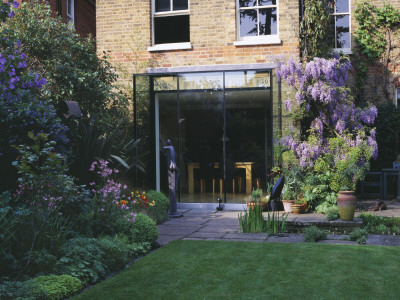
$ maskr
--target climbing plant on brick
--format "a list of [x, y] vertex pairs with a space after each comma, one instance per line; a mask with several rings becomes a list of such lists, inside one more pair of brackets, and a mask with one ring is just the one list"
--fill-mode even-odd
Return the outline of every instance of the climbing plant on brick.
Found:
[[375, 93], [375, 98], [380, 98], [382, 93], [384, 99], [388, 100], [392, 98], [390, 88], [399, 76], [393, 73], [400, 61], [399, 44], [400, 40], [399, 36], [400, 32], [400, 11], [389, 4], [385, 4], [381, 7], [377, 7], [369, 2], [361, 1], [356, 4], [355, 17], [358, 25], [354, 35], [357, 45], [356, 49], [359, 54], [362, 68], [357, 69], [357, 76], [363, 80], [359, 84], [359, 88], [364, 88], [367, 77], [368, 67], [373, 75], [373, 82], [374, 88], [370, 90]]

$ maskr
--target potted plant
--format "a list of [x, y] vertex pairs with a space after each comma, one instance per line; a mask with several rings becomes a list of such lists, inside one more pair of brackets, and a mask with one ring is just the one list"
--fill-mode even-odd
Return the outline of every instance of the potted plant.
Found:
[[283, 174], [285, 175], [285, 185], [283, 189], [281, 197], [285, 212], [292, 212], [291, 206], [296, 200], [301, 192], [302, 185], [303, 179], [303, 175], [299, 166], [293, 164], [283, 170]]
[[264, 198], [263, 195], [263, 190], [261, 189], [253, 189], [252, 194], [250, 200], [246, 201], [246, 203], [249, 209], [255, 206], [256, 205], [261, 205], [264, 211], [266, 209], [269, 198]]
[[335, 139], [331, 139], [331, 147], [342, 147], [343, 151], [345, 151], [340, 157], [340, 159], [336, 159], [331, 178], [331, 189], [340, 193], [337, 199], [337, 203], [339, 211], [340, 219], [345, 221], [349, 221], [353, 220], [355, 212], [357, 199], [355, 192], [358, 182], [364, 179], [367, 172], [370, 166], [369, 161], [372, 155], [371, 147], [363, 140], [359, 145], [350, 147], [346, 145], [344, 138], [337, 138]]
[[291, 205], [294, 204], [295, 200], [297, 197], [297, 193], [289, 188], [284, 187], [283, 191], [282, 192], [282, 201], [285, 213], [286, 212], [292, 212]]
[[307, 204], [303, 197], [298, 197], [291, 206], [292, 212], [295, 214], [300, 214], [305, 213], [305, 212], [307, 208]]

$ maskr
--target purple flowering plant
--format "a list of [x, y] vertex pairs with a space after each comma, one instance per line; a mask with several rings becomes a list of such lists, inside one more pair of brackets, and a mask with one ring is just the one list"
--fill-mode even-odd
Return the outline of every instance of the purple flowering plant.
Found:
[[[0, 164], [4, 171], [5, 177], [1, 176], [0, 190], [2, 184], [5, 187], [10, 186], [15, 178], [12, 178], [6, 174], [11, 172], [11, 162], [15, 160], [16, 150], [10, 145], [27, 145], [33, 141], [27, 137], [29, 132], [33, 132], [36, 135], [43, 133], [47, 134], [49, 139], [56, 142], [55, 148], [59, 151], [63, 151], [65, 145], [69, 142], [66, 135], [67, 127], [63, 125], [57, 115], [54, 107], [46, 100], [41, 99], [41, 91], [46, 84], [46, 79], [35, 73], [28, 70], [27, 59], [26, 54], [21, 51], [21, 45], [20, 41], [15, 39], [12, 30], [3, 28], [1, 30], [0, 47]], [[4, 23], [15, 15], [13, 9], [18, 7], [18, 2], [0, 2], [0, 17]]]
[[283, 146], [293, 151], [299, 160], [300, 166], [304, 168], [312, 168], [316, 160], [325, 154], [330, 153], [330, 139], [340, 137], [344, 138], [346, 142], [354, 146], [358, 146], [364, 143], [373, 150], [371, 157], [375, 159], [378, 153], [378, 149], [375, 137], [375, 129], [371, 128], [377, 115], [377, 108], [372, 105], [365, 108], [360, 108], [355, 106], [350, 90], [346, 85], [349, 72], [352, 67], [349, 60], [341, 58], [324, 59], [319, 57], [305, 64], [290, 60], [286, 61], [282, 60], [277, 61], [276, 75], [279, 82], [284, 80], [288, 86], [294, 87], [296, 91], [295, 100], [286, 100], [285, 109], [290, 112], [296, 104], [301, 115], [311, 115], [311, 121], [307, 136], [302, 138], [293, 131], [284, 136], [280, 141]]

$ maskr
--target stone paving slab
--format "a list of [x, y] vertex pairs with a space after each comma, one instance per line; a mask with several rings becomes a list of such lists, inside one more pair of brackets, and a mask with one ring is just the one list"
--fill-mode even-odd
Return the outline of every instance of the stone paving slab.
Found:
[[199, 225], [203, 225], [210, 221], [207, 219], [201, 219], [183, 218], [172, 218], [174, 219], [170, 219], [163, 224], [161, 225], [180, 225], [180, 226], [184, 225], [184, 226], [188, 225], [192, 226]]
[[197, 231], [185, 237], [186, 238], [199, 238], [206, 239], [211, 238], [222, 239], [227, 234], [224, 232], [201, 232]]
[[358, 243], [353, 241], [345, 240], [335, 239], [337, 240], [326, 240], [318, 241], [318, 244], [332, 244], [349, 245], [358, 245]]
[[244, 242], [257, 242], [262, 243], [267, 241], [264, 239], [253, 239], [249, 240], [243, 239], [237, 239], [234, 238], [230, 239], [223, 239], [223, 241], [229, 241]]
[[227, 219], [229, 220], [217, 220], [213, 219], [215, 220], [210, 220], [206, 223], [205, 224], [209, 226], [217, 226], [222, 227], [235, 226], [239, 226], [239, 221], [237, 220]]
[[245, 240], [265, 240], [267, 239], [269, 235], [265, 233], [228, 233], [224, 236], [224, 240], [226, 239]]
[[236, 232], [240, 230], [240, 229], [239, 225], [235, 226], [226, 226], [210, 225], [206, 225], [204, 226], [197, 231], [202, 232]]
[[327, 235], [327, 239], [330, 240], [340, 240], [347, 239], [348, 241], [349, 237], [348, 235]]
[[166, 235], [159, 235], [158, 239], [157, 241], [160, 246], [163, 246], [174, 240], [181, 239], [182, 236]]
[[367, 245], [373, 245], [392, 246], [400, 246], [400, 236], [379, 235], [369, 235], [366, 242]]
[[266, 241], [266, 242], [271, 243], [304, 243], [304, 235], [302, 234], [285, 234], [281, 236], [276, 236], [270, 235]]
[[[158, 241], [161, 246], [166, 244], [175, 239], [192, 240], [212, 240], [235, 241], [243, 241], [287, 243], [304, 243], [304, 235], [300, 233], [296, 234], [285, 234], [282, 236], [274, 236], [262, 233], [239, 233], [238, 211], [226, 211], [218, 212], [207, 210], [186, 209], [179, 211], [185, 215], [181, 218], [171, 218], [163, 224], [158, 226], [160, 235]], [[400, 236], [370, 235], [367, 240], [367, 245], [400, 246]], [[290, 214], [288, 219], [296, 222], [311, 223], [320, 223], [327, 222], [325, 215], [319, 214], [306, 214], [298, 215]], [[318, 242], [318, 243], [357, 245], [357, 243], [347, 240], [349, 235], [339, 235], [328, 235], [328, 240]], [[348, 222], [337, 220], [329, 223], [331, 228], [344, 226]], [[398, 211], [396, 216], [400, 217], [400, 202], [396, 206]], [[361, 222], [361, 220], [357, 220], [353, 223]]]
[[198, 230], [199, 230], [200, 226], [184, 226], [166, 225], [159, 225], [158, 228], [159, 234], [162, 235], [184, 236], [188, 235]]

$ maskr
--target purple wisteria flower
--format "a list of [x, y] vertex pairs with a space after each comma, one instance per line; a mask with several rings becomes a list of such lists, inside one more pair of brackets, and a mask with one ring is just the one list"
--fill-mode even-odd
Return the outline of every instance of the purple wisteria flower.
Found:
[[285, 111], [287, 112], [291, 112], [292, 110], [292, 101], [290, 100], [286, 100], [285, 103]]
[[[369, 132], [371, 128], [365, 127], [373, 125], [377, 115], [377, 109], [374, 105], [363, 109], [356, 107], [352, 99], [350, 91], [346, 84], [349, 72], [352, 67], [350, 61], [336, 57], [331, 59], [315, 58], [310, 62], [304, 65], [291, 59], [285, 62], [281, 60], [277, 60], [276, 75], [279, 81], [284, 80], [288, 86], [293, 86], [296, 90], [295, 100], [301, 110], [313, 113], [315, 117], [311, 122], [311, 134], [318, 138], [318, 143], [303, 141], [297, 140], [291, 135], [282, 138], [281, 145], [287, 147], [296, 153], [303, 167], [312, 166], [314, 161], [323, 153], [328, 153], [328, 138], [350, 134], [352, 138], [346, 136], [347, 144], [357, 146], [364, 141], [373, 149], [373, 159], [377, 154], [377, 147], [375, 133], [371, 130], [370, 135], [364, 134]], [[291, 111], [291, 101], [285, 100], [285, 111]], [[365, 133], [361, 135], [357, 133], [361, 131]]]

